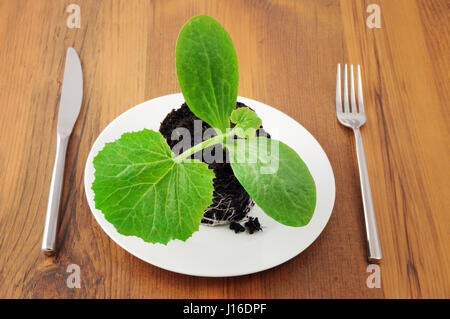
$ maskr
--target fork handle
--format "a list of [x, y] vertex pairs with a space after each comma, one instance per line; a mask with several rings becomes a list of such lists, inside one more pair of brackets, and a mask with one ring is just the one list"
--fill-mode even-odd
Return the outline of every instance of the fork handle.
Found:
[[372, 197], [366, 161], [362, 137], [359, 128], [355, 128], [354, 132], [356, 143], [356, 148], [360, 179], [364, 212], [368, 250], [368, 261], [371, 263], [379, 263], [382, 259], [381, 247], [378, 234], [375, 212]]
[[54, 165], [50, 187], [44, 230], [41, 251], [47, 255], [51, 255], [55, 253], [56, 239], [57, 228], [61, 193], [66, 152], [69, 136], [62, 136], [58, 134], [57, 137], [57, 145]]

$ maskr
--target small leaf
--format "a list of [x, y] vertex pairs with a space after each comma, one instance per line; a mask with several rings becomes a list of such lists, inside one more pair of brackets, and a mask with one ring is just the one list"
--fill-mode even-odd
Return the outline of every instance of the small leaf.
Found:
[[288, 226], [303, 226], [309, 223], [315, 210], [316, 200], [316, 189], [314, 181], [306, 165], [294, 150], [281, 142], [263, 137], [254, 137], [254, 138], [235, 140], [227, 140], [226, 147], [230, 154], [231, 166], [236, 177], [251, 197], [261, 208], [265, 213], [277, 221]]
[[204, 211], [211, 203], [213, 189], [212, 182], [214, 175], [212, 171], [208, 169], [207, 164], [198, 161], [175, 163], [172, 157], [172, 152], [161, 134], [145, 129], [139, 132], [125, 133], [117, 140], [111, 143], [107, 143], [94, 159], [95, 175], [95, 180], [92, 186], [95, 195], [94, 199], [96, 208], [102, 211], [106, 219], [113, 224], [119, 233], [130, 236], [137, 236], [148, 242], [165, 244], [172, 239], [186, 240], [198, 229]]
[[222, 134], [229, 126], [229, 117], [236, 104], [238, 84], [238, 64], [235, 49], [231, 39], [226, 30], [214, 19], [205, 15], [200, 15], [192, 18], [185, 24], [179, 34], [176, 46], [176, 65], [177, 75], [181, 90], [188, 106], [194, 114], [214, 128], [220, 129]]
[[261, 126], [261, 120], [254, 111], [251, 110], [247, 107], [240, 107], [242, 108], [235, 109], [232, 113], [230, 118], [233, 123], [236, 124], [236, 135], [240, 137], [245, 138], [254, 137], [256, 130]]

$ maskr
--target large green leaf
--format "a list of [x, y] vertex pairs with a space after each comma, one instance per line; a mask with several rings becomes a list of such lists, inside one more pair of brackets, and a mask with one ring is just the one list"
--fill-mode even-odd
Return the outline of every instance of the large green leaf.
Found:
[[226, 30], [214, 19], [205, 15], [200, 15], [192, 18], [185, 24], [179, 34], [176, 46], [176, 67], [179, 84], [184, 97], [189, 107], [194, 114], [214, 128], [218, 128], [224, 133], [229, 126], [229, 117], [236, 104], [238, 84], [238, 66], [236, 52], [231, 39]]
[[212, 182], [214, 175], [212, 171], [208, 169], [206, 164], [198, 161], [175, 163], [172, 157], [172, 153], [164, 138], [160, 133], [144, 129], [138, 132], [124, 133], [121, 138], [111, 143], [107, 143], [94, 159], [95, 175], [95, 180], [92, 186], [95, 195], [94, 199], [96, 208], [102, 211], [106, 219], [113, 224], [120, 234], [137, 236], [148, 242], [165, 244], [172, 239], [186, 240], [198, 229], [204, 211], [211, 203], [213, 189]]
[[235, 175], [254, 201], [258, 204], [265, 213], [284, 225], [293, 226], [303, 226], [309, 223], [315, 210], [316, 198], [316, 189], [314, 181], [306, 165], [295, 151], [281, 142], [263, 137], [256, 137], [248, 139], [228, 140], [226, 146], [230, 154], [231, 165]]

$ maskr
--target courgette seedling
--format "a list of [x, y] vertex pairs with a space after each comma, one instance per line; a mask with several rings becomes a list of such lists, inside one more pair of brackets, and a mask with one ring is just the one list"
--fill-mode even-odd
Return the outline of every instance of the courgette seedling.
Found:
[[[140, 237], [146, 242], [167, 244], [171, 239], [187, 240], [198, 229], [205, 210], [212, 202], [214, 174], [205, 163], [195, 159], [190, 159], [191, 155], [209, 146], [220, 144], [228, 151], [230, 163], [236, 177], [251, 197], [266, 214], [282, 224], [297, 227], [308, 224], [314, 212], [316, 203], [316, 187], [308, 168], [295, 151], [283, 143], [266, 137], [256, 137], [255, 132], [262, 124], [255, 112], [245, 107], [236, 109], [238, 81], [238, 64], [234, 45], [226, 30], [210, 16], [200, 15], [192, 18], [183, 26], [176, 44], [176, 69], [181, 91], [191, 111], [216, 130], [217, 135], [196, 145], [175, 157], [163, 136], [158, 132], [146, 129], [136, 132], [125, 133], [116, 141], [106, 144], [94, 159], [95, 179], [92, 188], [95, 194], [95, 205], [121, 234]], [[275, 153], [277, 160], [276, 169], [267, 172], [267, 163], [272, 160]], [[231, 122], [235, 124], [231, 130]]]

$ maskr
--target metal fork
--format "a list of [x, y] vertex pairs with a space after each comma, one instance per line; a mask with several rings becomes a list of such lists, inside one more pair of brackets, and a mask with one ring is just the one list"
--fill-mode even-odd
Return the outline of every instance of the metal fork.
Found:
[[336, 96], [336, 104], [337, 116], [340, 123], [345, 126], [353, 129], [356, 142], [356, 148], [359, 171], [365, 222], [368, 250], [368, 261], [371, 263], [379, 263], [382, 258], [381, 248], [377, 228], [376, 219], [372, 197], [364, 150], [361, 134], [359, 128], [366, 122], [366, 118], [364, 110], [361, 75], [360, 66], [357, 67], [358, 85], [358, 110], [356, 103], [353, 70], [353, 65], [350, 66], [350, 80], [351, 108], [349, 104], [348, 87], [347, 64], [345, 64], [344, 73], [344, 109], [342, 108], [341, 87], [341, 79], [340, 64], [338, 64], [337, 73]]

